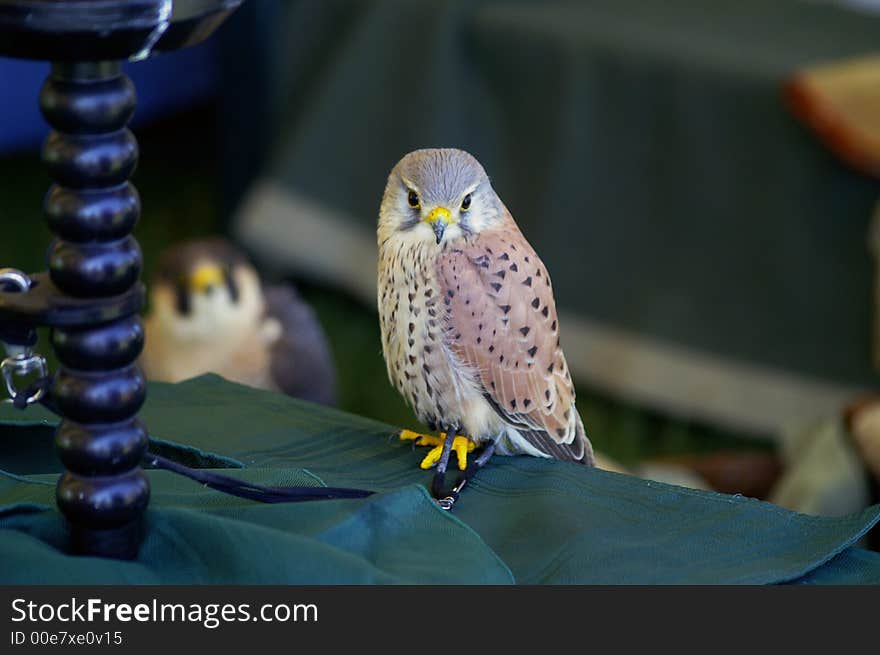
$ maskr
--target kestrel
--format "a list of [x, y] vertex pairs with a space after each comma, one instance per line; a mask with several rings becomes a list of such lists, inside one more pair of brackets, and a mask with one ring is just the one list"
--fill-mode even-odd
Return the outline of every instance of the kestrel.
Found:
[[145, 320], [146, 342], [141, 364], [148, 379], [175, 382], [210, 372], [248, 386], [284, 392], [288, 395], [325, 404], [334, 404], [335, 369], [323, 330], [310, 306], [302, 300], [291, 285], [263, 286], [256, 270], [234, 244], [222, 238], [204, 238], [180, 243], [163, 252], [150, 287], [150, 314]]
[[381, 204], [377, 233], [379, 250], [378, 299], [383, 351], [389, 377], [422, 422], [441, 433], [440, 438], [404, 430], [400, 437], [435, 447], [422, 462], [423, 469], [438, 464], [432, 491], [439, 499], [450, 451], [456, 451], [459, 469], [467, 469], [467, 455], [478, 445], [486, 446], [468, 471], [481, 467], [495, 451], [501, 454], [526, 454], [594, 465], [593, 450], [575, 406], [575, 392], [560, 342], [560, 329], [549, 273], [490, 184], [486, 171], [470, 153], [455, 149], [423, 149], [406, 154], [391, 171]]

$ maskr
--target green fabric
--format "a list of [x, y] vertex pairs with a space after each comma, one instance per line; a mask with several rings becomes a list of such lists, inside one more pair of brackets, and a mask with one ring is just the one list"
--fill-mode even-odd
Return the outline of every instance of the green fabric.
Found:
[[[517, 0], [327, 0], [250, 8], [273, 13], [275, 31], [262, 29], [233, 50], [239, 68], [244, 55], [271, 80], [268, 116], [253, 117], [260, 126], [277, 121], [269, 179], [352, 217], [371, 230], [389, 169], [407, 151], [424, 146], [458, 146], [472, 151], [482, 162], [529, 240], [551, 269], [557, 301], [564, 310], [645, 335], [737, 359], [842, 383], [875, 384], [870, 364], [872, 268], [864, 237], [877, 195], [877, 183], [842, 166], [784, 107], [781, 90], [785, 77], [811, 64], [877, 52], [880, 16], [802, 0], [591, 0], [556, 2]], [[245, 180], [257, 167], [236, 157], [245, 144], [235, 144], [229, 179]], [[251, 141], [251, 134], [232, 129], [232, 139]]]
[[880, 505], [839, 519], [803, 516], [754, 499], [691, 490], [560, 462], [526, 457], [495, 457], [466, 489], [453, 513], [440, 511], [424, 489], [432, 474], [417, 468], [423, 453], [394, 439], [392, 426], [207, 376], [178, 385], [153, 384], [142, 416], [166, 454], [193, 465], [222, 466], [231, 474], [265, 484], [321, 484], [369, 488], [381, 492], [368, 499], [295, 504], [265, 505], [230, 497], [164, 471], [149, 471], [154, 496], [146, 518], [147, 538], [136, 562], [121, 562], [64, 555], [64, 526], [53, 505], [52, 417], [34, 407], [21, 415], [7, 405], [0, 407], [0, 437], [5, 441], [0, 464], [8, 475], [0, 479], [0, 583], [254, 583], [327, 584], [338, 583], [693, 583], [864, 582], [880, 580], [880, 555], [851, 547], [880, 517]]

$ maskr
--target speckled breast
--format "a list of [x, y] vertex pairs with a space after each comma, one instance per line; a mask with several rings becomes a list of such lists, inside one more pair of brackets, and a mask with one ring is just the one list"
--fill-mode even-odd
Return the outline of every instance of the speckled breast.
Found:
[[434, 258], [429, 250], [431, 244], [407, 242], [387, 243], [380, 251], [378, 286], [378, 299], [383, 351], [391, 382], [404, 397], [419, 418], [431, 427], [460, 422], [462, 410], [459, 400], [463, 394], [470, 395], [467, 382], [462, 377], [443, 342], [446, 328], [448, 306], [441, 295], [434, 271]]

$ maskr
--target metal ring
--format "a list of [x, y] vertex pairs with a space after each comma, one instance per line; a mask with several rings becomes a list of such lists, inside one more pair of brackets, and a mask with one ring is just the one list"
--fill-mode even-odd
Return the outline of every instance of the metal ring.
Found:
[[29, 290], [32, 284], [31, 279], [24, 273], [18, 269], [8, 268], [2, 268], [0, 271], [0, 285], [7, 283], [11, 283], [18, 287], [17, 292], [25, 292]]
[[438, 499], [437, 502], [441, 509], [447, 511], [451, 510], [456, 500], [453, 496], [448, 496], [441, 499]]

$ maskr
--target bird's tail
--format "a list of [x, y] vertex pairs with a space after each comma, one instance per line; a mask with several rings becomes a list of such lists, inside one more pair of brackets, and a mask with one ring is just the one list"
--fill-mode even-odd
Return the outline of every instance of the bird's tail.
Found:
[[[589, 467], [595, 467], [595, 457], [591, 443], [586, 434], [583, 423], [577, 411], [574, 409], [574, 427], [575, 431], [574, 438], [568, 443], [561, 443], [544, 430], [528, 429], [519, 426], [513, 431], [520, 439], [519, 443], [515, 443], [511, 452], [529, 452], [529, 449], [523, 448], [523, 443], [528, 444], [531, 450], [537, 450], [537, 454], [561, 460], [582, 464]], [[503, 455], [507, 449], [502, 445], [498, 452]]]
[[575, 441], [581, 441], [583, 444], [583, 455], [580, 462], [587, 466], [594, 467], [596, 463], [593, 448], [590, 440], [586, 433], [583, 423], [579, 414], [575, 410], [576, 420], [576, 431]]

